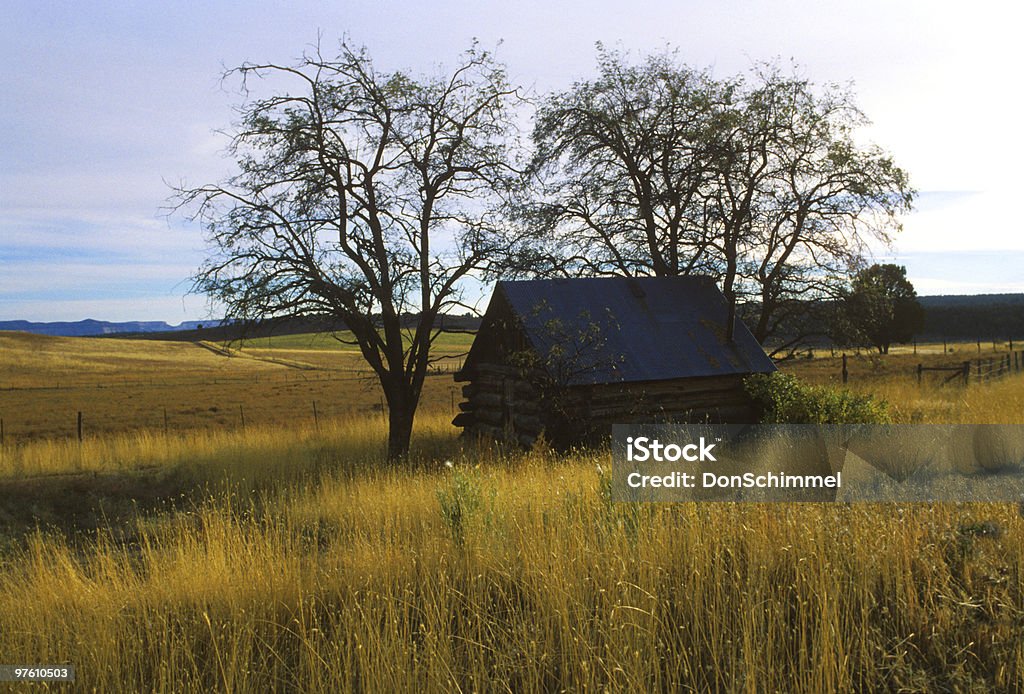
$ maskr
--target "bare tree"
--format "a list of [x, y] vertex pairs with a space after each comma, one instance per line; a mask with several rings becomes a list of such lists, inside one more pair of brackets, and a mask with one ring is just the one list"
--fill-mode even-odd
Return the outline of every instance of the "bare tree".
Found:
[[548, 254], [543, 272], [576, 275], [711, 275], [719, 281], [730, 305], [725, 334], [731, 337], [738, 308], [746, 303], [756, 337], [763, 343], [783, 335], [774, 348], [786, 349], [806, 335], [793, 321], [808, 316], [810, 304], [834, 297], [863, 257], [869, 238], [887, 242], [900, 213], [909, 209], [914, 195], [906, 176], [880, 148], [857, 146], [853, 133], [867, 122], [847, 90], [831, 84], [820, 88], [771, 64], [758, 66], [748, 75], [722, 79], [680, 64], [672, 51], [653, 55], [634, 66], [625, 55], [598, 48], [598, 79], [579, 82], [570, 90], [549, 96], [541, 106], [534, 134], [536, 149], [534, 169], [542, 181], [520, 215]]
[[805, 79], [784, 75], [776, 66], [766, 65], [759, 70], [753, 101], [760, 119], [767, 164], [756, 186], [745, 253], [749, 259], [740, 277], [756, 307], [751, 327], [756, 338], [763, 343], [775, 336], [775, 352], [782, 352], [798, 344], [812, 332], [822, 333], [828, 323], [819, 316], [807, 321], [808, 314], [817, 312], [816, 301], [833, 301], [840, 296], [850, 277], [862, 266], [871, 240], [887, 244], [900, 228], [899, 215], [910, 210], [914, 196], [906, 172], [895, 165], [889, 155], [876, 146], [858, 146], [853, 139], [857, 130], [869, 122], [856, 106], [849, 90], [833, 85], [818, 91]]
[[534, 130], [534, 170], [544, 181], [522, 215], [539, 244], [553, 244], [549, 271], [566, 274], [656, 276], [683, 275], [705, 268], [707, 239], [700, 199], [709, 177], [710, 120], [714, 103], [722, 97], [722, 86], [703, 73], [677, 66], [674, 54], [655, 54], [638, 67], [626, 64], [624, 56], [598, 45], [599, 76], [595, 80], [578, 82], [570, 91], [550, 96], [540, 108]]
[[[459, 304], [464, 280], [487, 270], [495, 256], [509, 252], [513, 243], [503, 229], [501, 209], [517, 182], [514, 118], [519, 96], [490, 54], [472, 47], [449, 75], [415, 78], [404, 72], [378, 73], [365, 49], [355, 50], [342, 42], [337, 58], [325, 59], [317, 47], [293, 65], [247, 63], [227, 74], [241, 78], [243, 98], [229, 149], [239, 171], [223, 183], [176, 189], [177, 204], [205, 226], [211, 248], [209, 260], [197, 273], [194, 287], [224, 304], [232, 318], [253, 319], [325, 314], [341, 320], [381, 385], [389, 412], [388, 458], [397, 460], [408, 452], [413, 421], [429, 366], [431, 345], [444, 326], [446, 312]], [[279, 92], [256, 98], [250, 91], [254, 78]]]

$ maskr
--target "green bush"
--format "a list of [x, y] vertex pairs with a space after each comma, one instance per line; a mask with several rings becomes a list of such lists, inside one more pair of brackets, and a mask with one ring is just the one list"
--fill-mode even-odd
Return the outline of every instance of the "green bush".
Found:
[[777, 372], [772, 374], [758, 374], [745, 379], [746, 390], [762, 409], [762, 421], [769, 423], [848, 424], [882, 424], [892, 422], [886, 402], [869, 395], [859, 395], [848, 390], [804, 383], [794, 376]]
[[442, 485], [436, 491], [442, 517], [457, 545], [462, 546], [465, 541], [467, 529], [482, 523], [486, 527], [492, 526], [495, 518], [496, 490], [493, 486], [485, 487], [479, 464], [471, 468], [464, 465], [456, 465], [447, 460], [448, 473]]

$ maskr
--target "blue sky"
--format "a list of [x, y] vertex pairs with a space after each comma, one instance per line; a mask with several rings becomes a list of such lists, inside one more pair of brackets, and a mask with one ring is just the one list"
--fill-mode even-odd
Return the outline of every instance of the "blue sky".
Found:
[[238, 96], [220, 85], [221, 69], [248, 59], [290, 61], [322, 33], [326, 44], [347, 33], [353, 43], [366, 44], [380, 67], [426, 70], [453, 60], [476, 37], [507, 63], [512, 79], [544, 93], [593, 72], [596, 40], [643, 52], [671, 43], [688, 63], [731, 75], [762, 59], [793, 58], [814, 81], [854, 82], [859, 103], [874, 123], [863, 137], [888, 149], [922, 192], [917, 211], [903, 220], [905, 229], [892, 250], [879, 249], [880, 256], [906, 264], [921, 294], [1024, 291], [1024, 242], [1016, 208], [1024, 177], [1018, 169], [1024, 146], [1014, 132], [1021, 58], [1015, 47], [1023, 12], [1004, 2], [814, 2], [738, 0], [715, 2], [539, 2], [490, 3], [477, 1], [395, 2], [90, 2], [5, 2], [0, 36], [0, 319], [59, 320], [165, 320], [172, 323], [208, 317], [204, 298], [186, 295], [189, 276], [204, 258], [201, 230], [181, 219], [163, 217], [169, 181], [197, 184], [218, 180], [230, 171], [230, 162], [219, 155], [225, 140], [214, 131], [229, 126]]

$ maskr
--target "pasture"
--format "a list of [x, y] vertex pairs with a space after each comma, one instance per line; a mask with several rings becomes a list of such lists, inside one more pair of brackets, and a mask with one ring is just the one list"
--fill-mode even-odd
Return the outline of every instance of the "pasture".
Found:
[[[380, 414], [384, 405], [379, 387], [354, 348], [326, 336], [298, 336], [257, 340], [227, 347], [228, 357], [192, 343], [90, 338], [59, 338], [18, 333], [0, 333], [0, 414], [8, 442], [77, 436], [77, 412], [83, 412], [83, 430], [92, 437], [134, 431], [188, 432], [199, 429], [224, 430], [248, 425], [257, 427], [314, 423], [314, 411], [326, 421], [338, 417]], [[424, 386], [425, 409], [451, 407], [452, 398], [459, 396], [450, 378], [472, 338], [456, 334], [439, 344], [439, 359]]]
[[[528, 454], [464, 445], [451, 425], [451, 374], [432, 374], [407, 466], [383, 463], [384, 423], [376, 390], [348, 347], [308, 337], [243, 344], [230, 358], [193, 345], [142, 341], [43, 338], [0, 334], [0, 414], [8, 428], [0, 457], [0, 649], [4, 662], [73, 663], [85, 691], [683, 691], [1010, 691], [1024, 688], [1024, 520], [1011, 505], [611, 504], [605, 451], [583, 451], [560, 457], [543, 447]], [[899, 422], [1024, 422], [1024, 376], [964, 388], [917, 382], [912, 369], [922, 358], [950, 358], [922, 353], [850, 357], [850, 388], [883, 395]], [[789, 361], [782, 367], [818, 383], [839, 378], [839, 360], [829, 356]], [[69, 424], [78, 409], [90, 414], [81, 444]]]

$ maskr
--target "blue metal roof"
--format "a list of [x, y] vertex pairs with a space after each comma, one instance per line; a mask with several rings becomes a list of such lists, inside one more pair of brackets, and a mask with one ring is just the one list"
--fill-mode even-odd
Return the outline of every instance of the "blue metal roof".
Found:
[[498, 282], [495, 292], [502, 295], [518, 318], [527, 338], [549, 368], [560, 368], [562, 377], [568, 385], [662, 380], [776, 371], [775, 366], [746, 327], [737, 318], [733, 341], [726, 341], [727, 301], [711, 279], [704, 277], [658, 277], [654, 278], [589, 278]]

